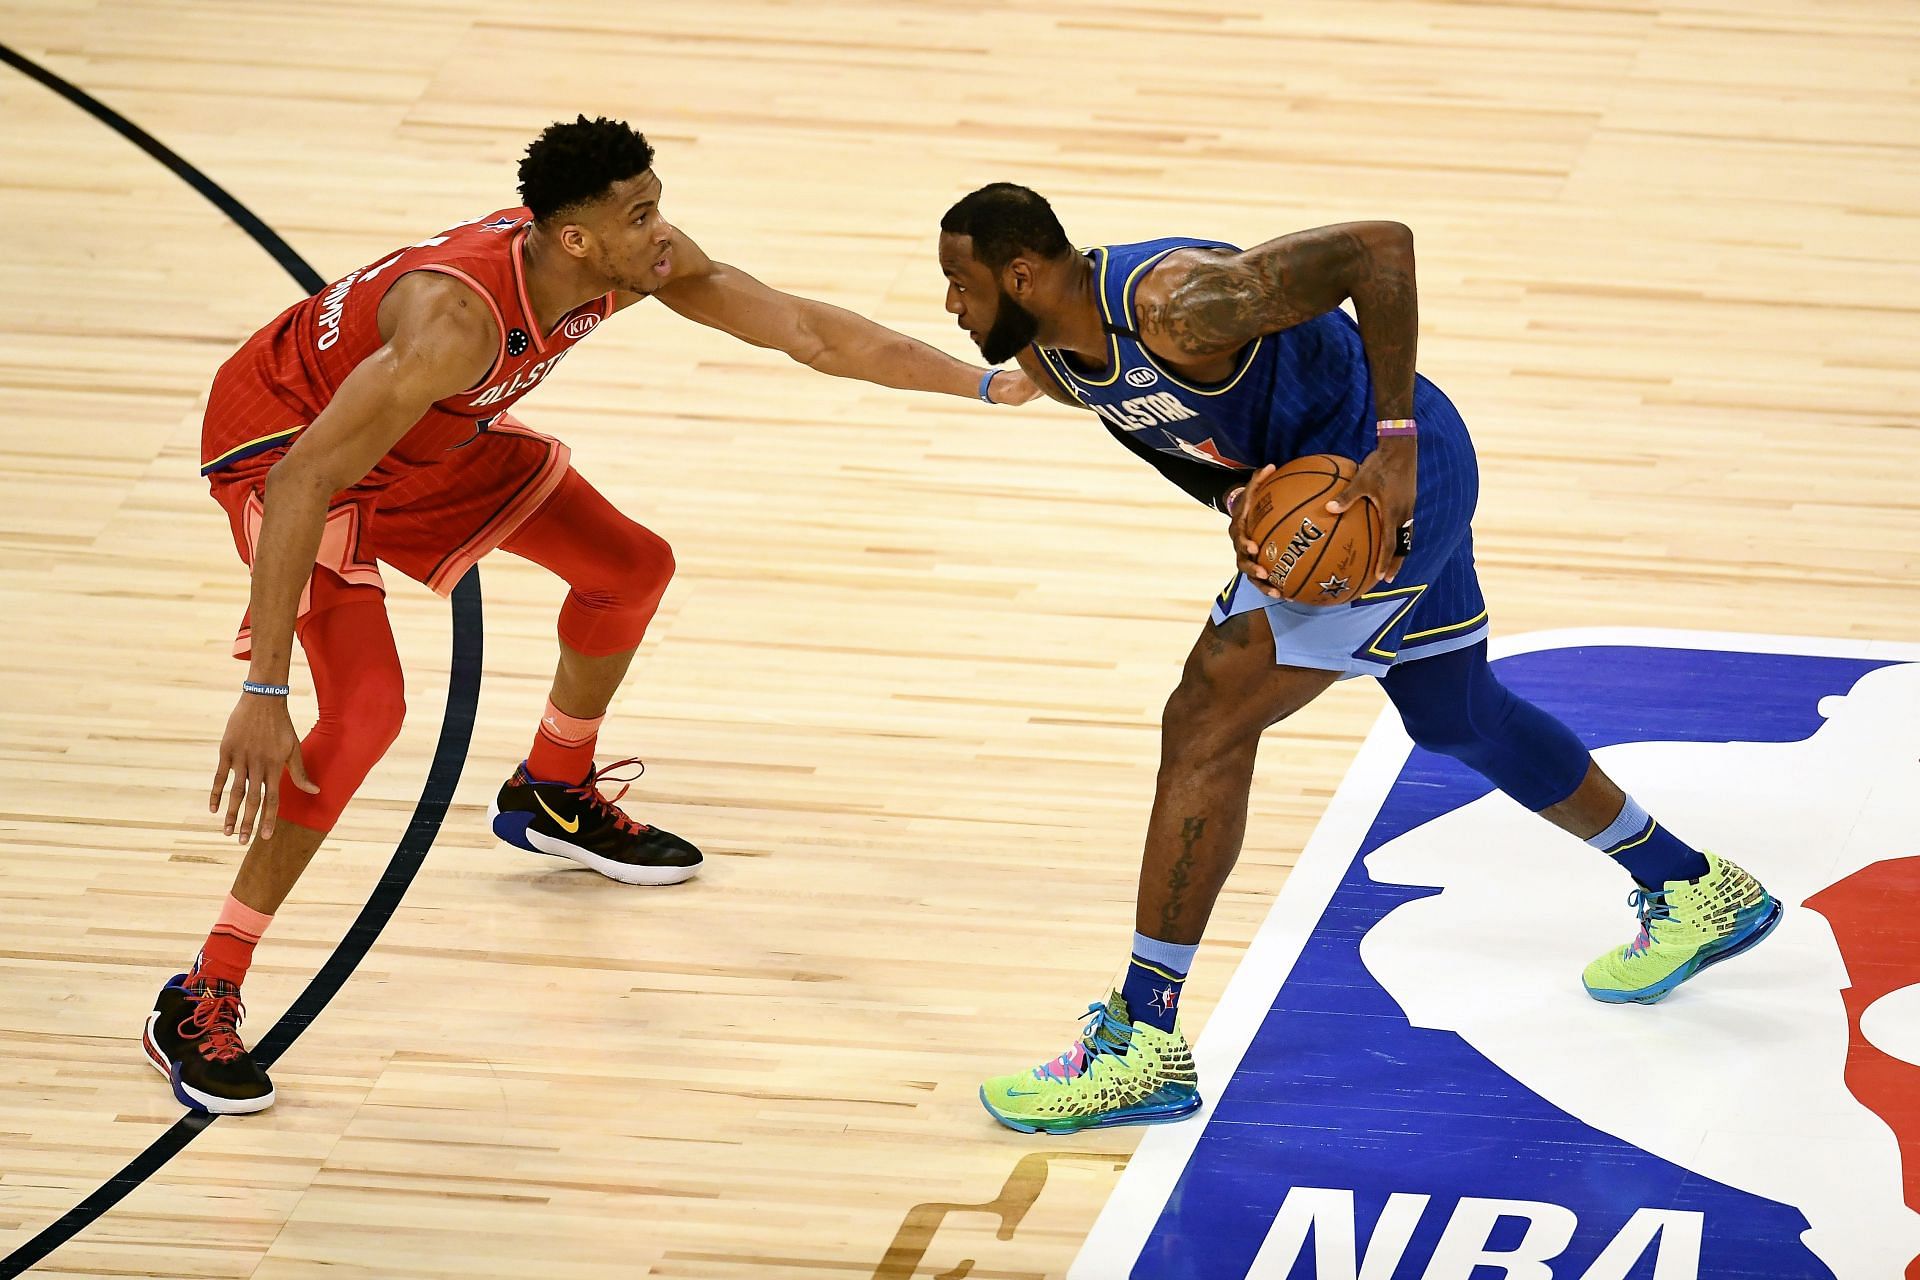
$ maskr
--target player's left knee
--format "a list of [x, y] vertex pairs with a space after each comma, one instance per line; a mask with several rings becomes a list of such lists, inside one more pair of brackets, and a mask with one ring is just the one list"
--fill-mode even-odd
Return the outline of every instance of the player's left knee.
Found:
[[1416, 745], [1429, 751], [1449, 756], [1479, 770], [1498, 755], [1502, 745], [1478, 730], [1465, 715], [1457, 719], [1439, 719], [1418, 724], [1407, 723], [1405, 727]]
[[1215, 759], [1239, 749], [1253, 749], [1262, 733], [1275, 719], [1246, 697], [1242, 686], [1208, 675], [1204, 668], [1191, 661], [1181, 681], [1169, 697], [1162, 712], [1162, 767], [1185, 762]]

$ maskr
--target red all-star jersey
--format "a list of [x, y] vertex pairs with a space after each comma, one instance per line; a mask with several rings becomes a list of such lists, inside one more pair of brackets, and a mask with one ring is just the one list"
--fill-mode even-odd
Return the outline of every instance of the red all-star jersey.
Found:
[[550, 332], [542, 332], [532, 312], [525, 283], [522, 247], [532, 223], [530, 211], [522, 207], [501, 210], [397, 251], [332, 283], [318, 294], [291, 306], [249, 339], [216, 373], [203, 428], [201, 474], [221, 473], [255, 458], [267, 465], [311, 423], [354, 367], [382, 346], [376, 311], [387, 289], [409, 271], [432, 271], [452, 276], [473, 288], [492, 310], [501, 342], [492, 368], [474, 388], [436, 403], [382, 459], [362, 485], [377, 488], [469, 441], [549, 373], [570, 348], [613, 312], [611, 292], [562, 316]]

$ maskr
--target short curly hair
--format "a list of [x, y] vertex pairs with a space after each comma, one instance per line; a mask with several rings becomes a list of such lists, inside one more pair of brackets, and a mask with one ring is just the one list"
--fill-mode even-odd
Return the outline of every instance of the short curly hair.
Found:
[[612, 185], [652, 168], [654, 148], [624, 121], [600, 117], [590, 120], [581, 114], [572, 122], [557, 122], [549, 126], [528, 147], [518, 167], [519, 191], [522, 203], [530, 209], [536, 221], [543, 222], [602, 197]]
[[994, 183], [968, 194], [950, 208], [941, 221], [941, 232], [971, 237], [974, 258], [996, 272], [1022, 253], [1032, 253], [1051, 260], [1072, 254], [1072, 246], [1050, 204], [1033, 190], [1013, 183]]

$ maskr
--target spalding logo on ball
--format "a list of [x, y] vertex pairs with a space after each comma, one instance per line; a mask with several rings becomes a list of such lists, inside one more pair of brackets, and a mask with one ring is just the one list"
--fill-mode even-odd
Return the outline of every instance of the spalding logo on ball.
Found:
[[1249, 504], [1244, 529], [1258, 548], [1257, 558], [1283, 599], [1303, 605], [1344, 605], [1372, 584], [1369, 577], [1383, 540], [1383, 519], [1371, 500], [1362, 500], [1338, 515], [1328, 512], [1325, 505], [1349, 483], [1358, 469], [1352, 460], [1332, 454], [1315, 454], [1293, 460], [1254, 485], [1243, 500]]

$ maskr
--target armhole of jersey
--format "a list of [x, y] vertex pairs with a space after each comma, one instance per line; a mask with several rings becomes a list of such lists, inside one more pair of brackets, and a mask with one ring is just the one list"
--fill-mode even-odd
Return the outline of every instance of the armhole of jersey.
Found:
[[617, 300], [615, 291], [609, 290], [603, 297], [604, 307], [601, 317], [602, 320], [608, 319], [615, 313]]
[[[1244, 348], [1231, 376], [1211, 387], [1194, 384], [1174, 374], [1148, 346], [1143, 336], [1136, 333], [1132, 338], [1142, 357], [1151, 367], [1176, 386], [1201, 395], [1213, 396], [1223, 394], [1237, 385], [1254, 363], [1266, 335], [1259, 336]], [[1133, 303], [1139, 280], [1148, 271], [1172, 254], [1187, 249], [1224, 249], [1237, 253], [1242, 251], [1222, 242], [1175, 244], [1138, 263], [1122, 287], [1121, 303], [1130, 319], [1134, 318]]]
[[474, 385], [458, 393], [458, 397], [470, 394], [484, 386], [499, 368], [506, 355], [507, 328], [502, 311], [490, 292], [473, 277], [460, 269], [445, 264], [429, 263], [415, 267], [395, 278], [395, 283], [405, 275], [415, 271], [440, 273], [461, 281], [481, 297], [488, 305], [496, 324], [498, 346], [494, 359], [487, 370]]
[[1137, 314], [1133, 307], [1139, 280], [1173, 253], [1196, 246], [1189, 245], [1174, 245], [1155, 253], [1138, 263], [1120, 286], [1118, 301], [1120, 313], [1128, 323], [1127, 328], [1117, 331], [1133, 340], [1145, 353], [1146, 347], [1143, 336], [1137, 328]]

